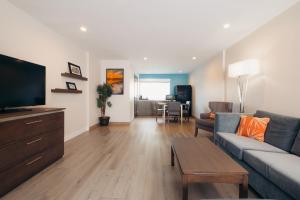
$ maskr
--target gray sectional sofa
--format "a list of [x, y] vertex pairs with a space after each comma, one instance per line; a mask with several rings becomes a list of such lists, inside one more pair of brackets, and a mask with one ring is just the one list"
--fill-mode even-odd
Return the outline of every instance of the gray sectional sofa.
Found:
[[253, 139], [236, 135], [240, 120], [240, 114], [232, 113], [217, 113], [216, 118], [214, 134], [214, 142], [249, 171], [249, 184], [262, 198], [283, 199], [300, 199], [300, 119], [291, 117], [284, 116], [263, 111], [258, 111], [253, 115], [260, 117], [269, 117], [271, 120], [266, 131], [265, 138], [265, 142], [260, 142]]

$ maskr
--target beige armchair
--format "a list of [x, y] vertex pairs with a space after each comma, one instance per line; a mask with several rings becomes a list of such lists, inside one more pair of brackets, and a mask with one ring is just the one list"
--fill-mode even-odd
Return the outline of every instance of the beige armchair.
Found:
[[[196, 119], [195, 130], [195, 137], [197, 137], [198, 133], [198, 129], [202, 129], [207, 131], [212, 132], [214, 131], [214, 125], [215, 119], [214, 119], [210, 117], [210, 113], [201, 113], [200, 115], [200, 119]], [[210, 110], [212, 113], [221, 112], [232, 112], [233, 104], [232, 102], [209, 102], [209, 106]]]

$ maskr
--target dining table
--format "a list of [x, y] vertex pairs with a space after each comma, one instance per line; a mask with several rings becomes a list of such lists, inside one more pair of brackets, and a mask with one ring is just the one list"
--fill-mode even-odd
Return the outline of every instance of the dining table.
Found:
[[[163, 108], [162, 116], [164, 123], [166, 119], [166, 115], [167, 107], [168, 103], [164, 102], [157, 102], [159, 103], [157, 104]], [[185, 103], [181, 103], [180, 106], [180, 120], [182, 124], [183, 120], [183, 111], [185, 105], [186, 107], [186, 104]]]

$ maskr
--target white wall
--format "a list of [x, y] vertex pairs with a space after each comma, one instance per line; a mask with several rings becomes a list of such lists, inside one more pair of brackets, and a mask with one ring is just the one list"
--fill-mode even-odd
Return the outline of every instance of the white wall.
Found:
[[[51, 107], [61, 107], [66, 108], [65, 115], [65, 136], [67, 140], [87, 130], [89, 125], [88, 106], [89, 93], [88, 88], [88, 82], [70, 79], [61, 77], [60, 73], [68, 71], [67, 62], [72, 62], [80, 65], [84, 76], [88, 76], [88, 68], [86, 67], [88, 63], [89, 57], [87, 53], [76, 46], [71, 42], [57, 34], [21, 10], [15, 7], [7, 1], [1, 0], [0, 3], [0, 22], [1, 26], [0, 37], [0, 53], [6, 55], [29, 61], [35, 63], [46, 66], [46, 106]], [[66, 86], [65, 81], [75, 82], [78, 88], [83, 90], [83, 94], [59, 94], [51, 93], [51, 88], [65, 88]]]
[[[239, 61], [252, 58], [260, 60], [262, 69], [260, 74], [250, 78], [246, 102], [246, 112], [254, 112], [259, 109], [266, 110], [272, 112], [299, 117], [300, 113], [299, 105], [300, 99], [300, 92], [298, 88], [300, 84], [299, 73], [300, 75], [300, 61], [299, 57], [300, 47], [300, 25], [299, 21], [300, 17], [300, 3], [298, 3], [257, 30], [231, 47], [227, 49], [224, 57], [226, 72], [229, 64]], [[199, 67], [191, 73], [190, 82], [193, 86], [194, 115], [198, 117], [201, 112], [207, 111], [207, 103], [211, 100], [221, 100], [232, 101], [236, 104], [234, 111], [238, 111], [238, 102], [237, 83], [235, 79], [228, 78], [226, 73], [222, 69], [222, 58], [221, 53], [205, 65]], [[225, 91], [221, 92], [224, 85]], [[225, 80], [222, 80], [222, 75]]]
[[[226, 58], [227, 65], [231, 63], [246, 59], [253, 58], [259, 59], [261, 61], [262, 69], [262, 73], [259, 75], [251, 78], [249, 82], [249, 86], [246, 103], [246, 112], [253, 112], [258, 109], [299, 117], [300, 113], [299, 105], [300, 99], [300, 91], [298, 87], [300, 84], [300, 57], [299, 59], [300, 51], [300, 2], [294, 6], [265, 25], [257, 30], [253, 33], [233, 46], [227, 49]], [[236, 80], [227, 79], [227, 87], [228, 99], [238, 103]]]
[[129, 79], [130, 84], [129, 89], [130, 90], [129, 93], [130, 110], [130, 120], [131, 122], [134, 118], [134, 106], [135, 90], [134, 75], [134, 70], [130, 67], [129, 71], [130, 75], [130, 81]]
[[106, 69], [109, 68], [124, 68], [124, 94], [122, 95], [114, 95], [109, 99], [112, 103], [112, 107], [111, 108], [107, 108], [107, 113], [105, 114], [111, 117], [110, 121], [113, 122], [129, 122], [133, 120], [134, 114], [133, 104], [134, 102], [134, 91], [133, 93], [134, 85], [134, 73], [132, 69], [128, 60], [102, 60], [101, 63], [101, 81], [103, 84], [106, 80]]
[[209, 111], [208, 106], [208, 101], [224, 101], [224, 78], [223, 59], [223, 55], [224, 54], [220, 53], [213, 58], [206, 64], [200, 66], [190, 73], [190, 83], [193, 89], [193, 116], [199, 117], [201, 113]]
[[98, 118], [100, 115], [100, 110], [97, 106], [97, 102], [96, 100], [98, 96], [96, 91], [97, 87], [101, 82], [100, 80], [101, 76], [101, 64], [99, 59], [94, 55], [90, 54], [89, 65], [89, 125], [90, 127], [98, 123]]

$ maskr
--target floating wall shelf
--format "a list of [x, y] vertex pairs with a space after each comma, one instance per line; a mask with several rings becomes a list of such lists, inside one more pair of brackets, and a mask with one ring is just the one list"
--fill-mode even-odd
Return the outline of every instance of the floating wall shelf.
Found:
[[82, 93], [82, 90], [72, 90], [66, 89], [54, 88], [56, 89], [52, 89], [51, 92], [54, 93], [69, 93], [78, 94]]
[[68, 73], [61, 73], [61, 76], [67, 77], [80, 80], [87, 81], [88, 79], [88, 78], [81, 76]]

